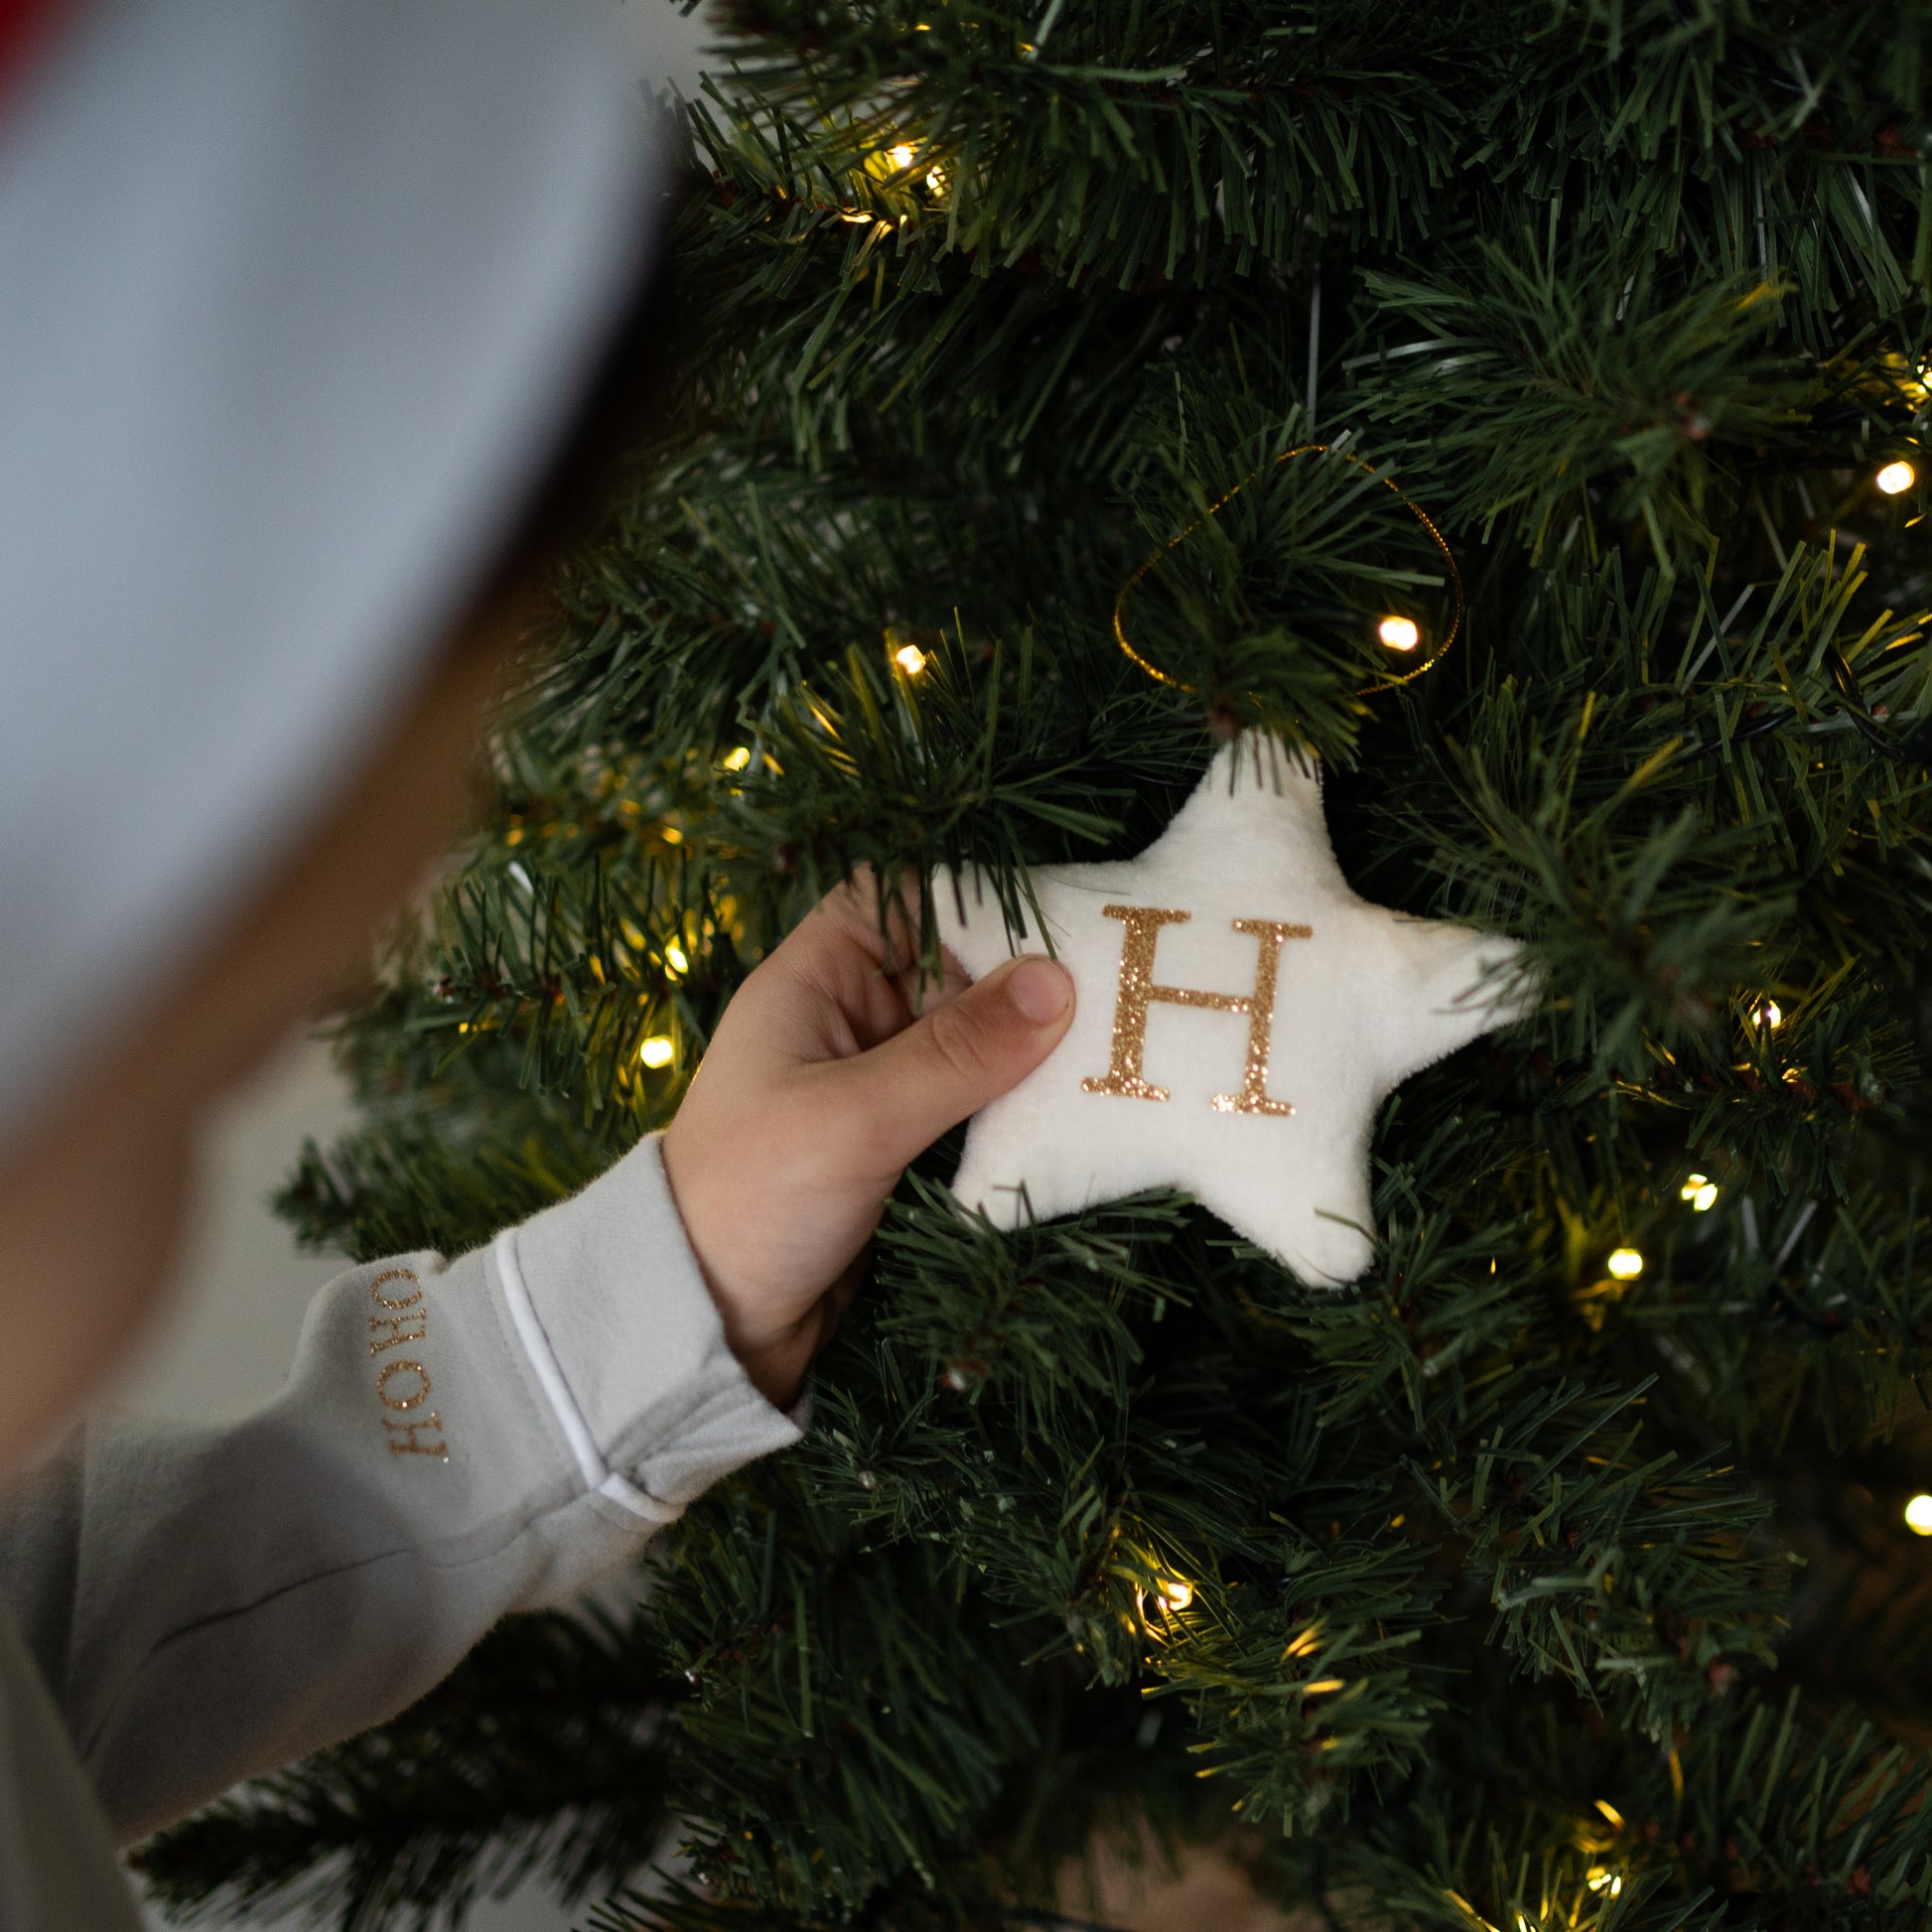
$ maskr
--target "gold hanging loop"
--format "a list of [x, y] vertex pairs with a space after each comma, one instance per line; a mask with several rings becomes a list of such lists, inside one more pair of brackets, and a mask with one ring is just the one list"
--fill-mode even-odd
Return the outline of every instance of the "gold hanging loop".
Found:
[[[1412, 682], [1438, 664], [1457, 636], [1465, 608], [1463, 587], [1451, 549], [1429, 514], [1401, 488], [1364, 460], [1326, 444], [1311, 443], [1287, 451], [1274, 461], [1277, 466], [1309, 454], [1334, 454], [1385, 486], [1417, 520], [1444, 557], [1453, 604], [1451, 622], [1428, 659], [1402, 674], [1382, 678], [1358, 688], [1354, 695], [1366, 696]], [[1190, 693], [1197, 688], [1161, 670], [1132, 645], [1124, 627], [1123, 615], [1129, 598], [1160, 562], [1242, 491], [1262, 472], [1257, 470], [1232, 487], [1202, 514], [1139, 566], [1118, 594], [1113, 614], [1114, 634], [1122, 651], [1143, 671], [1165, 685]]]

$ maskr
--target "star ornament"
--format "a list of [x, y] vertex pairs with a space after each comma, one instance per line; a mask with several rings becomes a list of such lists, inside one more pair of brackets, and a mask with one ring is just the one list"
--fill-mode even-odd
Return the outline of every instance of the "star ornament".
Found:
[[[1063, 1040], [1035, 1071], [973, 1118], [953, 1191], [1003, 1228], [1051, 1217], [1154, 1186], [1182, 1188], [1312, 1287], [1357, 1279], [1373, 1258], [1369, 1147], [1379, 1102], [1409, 1075], [1527, 1011], [1534, 993], [1513, 966], [1517, 943], [1455, 924], [1406, 916], [1360, 899], [1344, 881], [1327, 836], [1317, 773], [1272, 740], [1249, 736], [1227, 746], [1163, 836], [1133, 861], [1039, 869], [1033, 875], [1040, 913], [1077, 990], [1076, 1015]], [[956, 894], [944, 873], [935, 880], [942, 940], [975, 979], [1015, 951], [995, 896], [970, 872]]]

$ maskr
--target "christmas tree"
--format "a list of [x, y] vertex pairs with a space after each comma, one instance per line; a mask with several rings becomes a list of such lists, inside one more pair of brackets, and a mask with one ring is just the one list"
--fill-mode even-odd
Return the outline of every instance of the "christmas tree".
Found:
[[[1539, 977], [1535, 1014], [1406, 1082], [1376, 1119], [1373, 1264], [1349, 1287], [1311, 1287], [1177, 1193], [1144, 1194], [1005, 1233], [953, 1206], [954, 1134], [908, 1173], [879, 1238], [872, 1287], [820, 1363], [808, 1440], [716, 1490], [656, 1547], [635, 1615], [514, 1619], [403, 1720], [226, 1801], [143, 1854], [164, 1895], [216, 1912], [305, 1885], [341, 1925], [419, 1924], [537, 1864], [613, 1928], [1037, 1926], [1081, 1913], [1067, 1864], [1113, 1837], [1209, 1848], [1327, 1923], [1525, 1931], [1923, 1924], [1932, 1908], [1932, 1284], [1924, 1266], [1932, 739], [1921, 465], [1932, 245], [1931, 9], [1876, 0], [1451, 0], [1424, 9], [1335, 0], [736, 0], [720, 84], [684, 116], [694, 164], [666, 256], [687, 360], [501, 723], [496, 812], [342, 1038], [366, 1125], [302, 1168], [286, 1203], [309, 1235], [358, 1254], [468, 1246], [580, 1184], [671, 1111], [735, 983], [822, 893], [859, 866], [989, 875], [1020, 931], [1035, 866], [1132, 856], [1160, 834], [1222, 743], [1252, 732], [1321, 760], [1329, 834], [1352, 886], [1383, 905], [1516, 936]], [[669, 1892], [629, 1893], [668, 1833], [689, 1861]]]

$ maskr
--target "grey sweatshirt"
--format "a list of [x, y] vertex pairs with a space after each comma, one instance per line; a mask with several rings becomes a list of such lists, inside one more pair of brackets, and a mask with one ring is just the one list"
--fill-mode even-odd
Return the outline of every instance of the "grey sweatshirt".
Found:
[[557, 1604], [628, 1558], [709, 1484], [753, 1457], [795, 1442], [800, 1427], [758, 1395], [730, 1350], [676, 1213], [653, 1138], [579, 1195], [452, 1263], [425, 1252], [347, 1270], [310, 1308], [291, 1381], [271, 1404], [231, 1426], [193, 1429], [108, 1419], [90, 1423], [0, 1506], [0, 1932], [120, 1932], [139, 1923], [112, 1852], [228, 1787], [391, 1717], [433, 1687], [502, 1613]]

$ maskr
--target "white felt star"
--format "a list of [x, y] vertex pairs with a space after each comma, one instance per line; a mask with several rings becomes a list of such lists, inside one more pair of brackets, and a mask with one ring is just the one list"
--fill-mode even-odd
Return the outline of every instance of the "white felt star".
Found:
[[[1078, 1009], [1067, 1035], [1040, 1068], [972, 1119], [954, 1191], [1003, 1227], [1047, 1218], [1151, 1186], [1179, 1186], [1312, 1286], [1357, 1278], [1372, 1258], [1368, 1142], [1379, 1101], [1407, 1076], [1517, 1015], [1527, 991], [1506, 969], [1516, 943], [1453, 924], [1413, 918], [1368, 903], [1351, 893], [1331, 852], [1315, 772], [1270, 741], [1251, 737], [1226, 747], [1165, 834], [1133, 861], [1037, 869], [1033, 880], [1055, 949], [1076, 982]], [[949, 876], [935, 878], [943, 941], [970, 975], [984, 974], [1013, 951], [996, 897], [969, 872], [956, 898]]]

